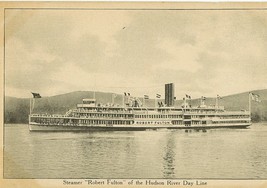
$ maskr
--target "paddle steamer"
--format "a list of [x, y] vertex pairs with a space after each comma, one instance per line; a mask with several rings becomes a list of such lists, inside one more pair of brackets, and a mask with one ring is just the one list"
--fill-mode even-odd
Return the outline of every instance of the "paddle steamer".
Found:
[[180, 107], [174, 107], [174, 99], [175, 101], [173, 84], [165, 84], [165, 103], [158, 101], [154, 107], [147, 107], [143, 104], [145, 100], [144, 98], [142, 103], [138, 98], [132, 97], [127, 95], [123, 96], [124, 105], [104, 105], [97, 103], [97, 99], [83, 99], [81, 104], [77, 104], [77, 108], [70, 110], [64, 115], [30, 114], [29, 117], [29, 130], [32, 131], [121, 131], [136, 130], [159, 129], [198, 129], [221, 128], [245, 128], [251, 125], [251, 115], [250, 110], [230, 111], [226, 111], [223, 107], [218, 105], [219, 98], [217, 95], [216, 105], [212, 106], [205, 105], [205, 97], [201, 97], [201, 102], [199, 106], [193, 107], [187, 102], [191, 100], [191, 97], [187, 95], [184, 99], [183, 105]]

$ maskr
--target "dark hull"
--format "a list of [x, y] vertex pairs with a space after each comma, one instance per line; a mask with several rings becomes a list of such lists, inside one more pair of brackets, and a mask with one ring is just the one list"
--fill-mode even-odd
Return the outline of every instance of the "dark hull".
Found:
[[224, 125], [216, 126], [209, 125], [205, 126], [179, 126], [165, 127], [167, 126], [159, 127], [161, 126], [154, 127], [150, 127], [146, 126], [142, 127], [138, 126], [122, 126], [118, 127], [106, 126], [73, 126], [53, 125], [29, 125], [29, 130], [33, 132], [84, 132], [105, 131], [143, 131], [147, 130], [168, 129], [192, 129], [199, 130], [208, 129], [229, 128], [246, 128], [250, 126], [250, 124], [243, 124], [241, 125], [228, 125], [222, 126]]

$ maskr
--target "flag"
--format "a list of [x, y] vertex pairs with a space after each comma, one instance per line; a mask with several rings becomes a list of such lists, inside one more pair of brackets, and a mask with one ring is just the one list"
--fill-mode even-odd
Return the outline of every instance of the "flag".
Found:
[[149, 96], [148, 95], [144, 95], [144, 99], [149, 99]]
[[191, 96], [190, 96], [186, 94], [186, 98], [191, 99]]
[[128, 93], [124, 92], [124, 95], [127, 96], [127, 94]]
[[252, 100], [257, 102], [261, 102], [262, 101], [258, 98], [261, 97], [257, 94], [251, 93], [250, 92]]
[[31, 92], [33, 96], [33, 98], [41, 98], [40, 94], [39, 93], [35, 93]]
[[156, 97], [159, 98], [162, 96], [160, 94], [156, 94]]
[[164, 103], [161, 101], [162, 102], [158, 102], [159, 107], [164, 107]]

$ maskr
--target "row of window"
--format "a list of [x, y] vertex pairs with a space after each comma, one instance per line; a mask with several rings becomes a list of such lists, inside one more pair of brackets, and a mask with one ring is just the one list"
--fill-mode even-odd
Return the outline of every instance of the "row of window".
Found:
[[76, 115], [75, 117], [90, 118], [97, 118], [101, 117], [108, 118], [133, 118], [133, 115], [127, 114], [79, 114], [81, 115]]
[[226, 123], [232, 123], [230, 124], [239, 123], [250, 123], [250, 121], [242, 120], [238, 121], [214, 121], [213, 124], [217, 124]]
[[182, 125], [183, 123], [183, 121], [174, 121], [176, 120], [172, 121], [172, 124], [175, 125]]
[[249, 115], [230, 115], [224, 116], [218, 115], [220, 116], [216, 115], [212, 115], [208, 116], [202, 115], [192, 115], [191, 118], [199, 118], [214, 117], [219, 117], [221, 119], [238, 119], [245, 118], [249, 118]]
[[135, 118], [152, 118], [150, 119], [154, 118], [156, 119], [163, 118], [182, 118], [182, 115], [135, 115]]
[[238, 115], [233, 115], [229, 116], [230, 115], [226, 116], [220, 116], [221, 119], [237, 119], [248, 118], [251, 116], [247, 115], [242, 115], [236, 116]]
[[79, 124], [95, 125], [102, 125], [100, 124], [109, 125], [128, 125], [132, 124], [132, 121], [121, 121], [117, 120], [113, 121], [103, 120], [79, 120]]
[[190, 124], [194, 125], [199, 125], [203, 123], [200, 121], [192, 121], [193, 122]]
[[[172, 119], [177, 118], [183, 118], [183, 116], [181, 115], [135, 115], [135, 118], [174, 118]], [[222, 119], [229, 119], [234, 118], [236, 119], [249, 118], [249, 116], [218, 116], [219, 117]], [[185, 119], [198, 118], [202, 119], [201, 118], [213, 117], [217, 117], [215, 116], [201, 116], [193, 115], [191, 116], [184, 116]]]
[[104, 113], [124, 113], [122, 114], [127, 113], [132, 113], [132, 111], [124, 110], [112, 110], [98, 109], [87, 110], [81, 109], [76, 109], [78, 110], [73, 110], [74, 112], [83, 113], [92, 113], [90, 112], [101, 113], [99, 112]]
[[60, 124], [68, 122], [68, 120], [66, 119], [49, 118], [31, 118], [31, 122], [42, 123], [47, 123]]
[[[80, 120], [74, 119], [75, 120], [56, 118], [31, 118], [31, 121], [34, 122], [38, 123], [59, 124], [73, 123], [88, 124], [97, 124], [95, 125], [102, 124], [109, 124], [107, 123], [116, 124], [132, 124], [130, 123], [134, 121], [120, 120], [97, 120], [79, 119]], [[136, 121], [136, 124], [170, 124], [170, 122], [168, 121]], [[250, 121], [248, 120], [237, 120], [233, 121], [216, 121], [212, 122], [215, 124], [224, 123], [250, 123]], [[174, 120], [171, 123], [174, 125], [182, 125], [184, 121]], [[202, 124], [202, 122], [200, 121], [190, 121], [192, 125], [198, 124]]]

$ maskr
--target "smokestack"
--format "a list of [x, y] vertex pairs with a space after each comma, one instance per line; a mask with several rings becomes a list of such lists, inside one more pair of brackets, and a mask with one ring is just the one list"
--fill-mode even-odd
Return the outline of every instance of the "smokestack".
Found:
[[172, 83], [168, 83], [170, 84], [165, 84], [165, 104], [168, 106], [174, 106], [174, 84]]

